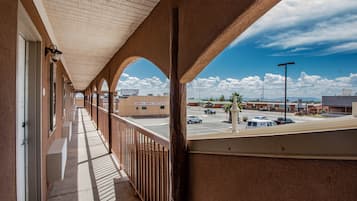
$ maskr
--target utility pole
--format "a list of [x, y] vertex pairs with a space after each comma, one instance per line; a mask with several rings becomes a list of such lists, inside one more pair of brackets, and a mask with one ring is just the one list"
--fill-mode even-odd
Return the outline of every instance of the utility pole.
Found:
[[296, 63], [294, 62], [286, 62], [288, 63], [284, 63], [278, 64], [278, 67], [284, 67], [285, 73], [285, 102], [284, 105], [285, 103], [284, 107], [285, 105], [284, 116], [284, 121], [286, 122], [287, 106], [287, 67], [288, 65], [292, 65]]
[[264, 89], [265, 85], [264, 87], [265, 81], [265, 77], [264, 75], [263, 80], [262, 92], [261, 99], [262, 103], [264, 100], [264, 94], [265, 96], [264, 92], [265, 88]]

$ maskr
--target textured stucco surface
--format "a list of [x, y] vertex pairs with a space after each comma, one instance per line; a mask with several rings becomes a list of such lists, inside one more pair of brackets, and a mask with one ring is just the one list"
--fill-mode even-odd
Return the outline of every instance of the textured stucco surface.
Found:
[[0, 1], [0, 71], [0, 78], [1, 82], [0, 89], [1, 94], [0, 99], [0, 126], [1, 130], [0, 151], [0, 160], [2, 164], [0, 167], [0, 200], [16, 200], [16, 168], [14, 168], [16, 165], [16, 93], [16, 55], [17, 33], [17, 11], [18, 5], [17, 1], [9, 0]]
[[189, 201], [199, 201], [203, 200], [208, 201], [269, 201], [353, 201], [357, 200], [357, 161], [319, 160], [285, 159], [280, 159], [253, 157], [249, 157], [197, 154], [190, 154], [189, 157]]

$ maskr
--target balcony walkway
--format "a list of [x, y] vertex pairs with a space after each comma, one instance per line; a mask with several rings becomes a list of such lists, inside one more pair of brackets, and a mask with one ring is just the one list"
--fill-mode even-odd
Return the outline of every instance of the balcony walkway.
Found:
[[[128, 181], [127, 177], [123, 171], [118, 169], [112, 155], [108, 154], [108, 151], [94, 125], [85, 109], [77, 109], [76, 114], [76, 121], [73, 122], [72, 129], [72, 139], [68, 146], [68, 152], [66, 168], [64, 180], [55, 182], [49, 189], [48, 198], [49, 201], [100, 201], [104, 200], [109, 201], [114, 201], [119, 196], [119, 200], [134, 201], [139, 200], [136, 196]], [[114, 183], [114, 178], [118, 179], [115, 186]]]

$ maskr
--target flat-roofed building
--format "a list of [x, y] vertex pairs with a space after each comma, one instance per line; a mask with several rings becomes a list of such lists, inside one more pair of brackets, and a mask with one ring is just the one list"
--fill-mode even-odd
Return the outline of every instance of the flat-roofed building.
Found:
[[352, 114], [352, 102], [357, 102], [357, 96], [322, 96], [322, 104], [323, 106], [327, 106], [329, 107], [328, 112], [331, 113], [337, 113]]
[[145, 117], [164, 117], [169, 116], [169, 96], [131, 96], [127, 97], [122, 97], [114, 101], [114, 112], [119, 115], [122, 116]]

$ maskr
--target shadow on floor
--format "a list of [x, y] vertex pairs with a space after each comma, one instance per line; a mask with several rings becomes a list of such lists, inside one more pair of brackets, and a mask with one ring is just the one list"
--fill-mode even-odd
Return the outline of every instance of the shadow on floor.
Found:
[[[119, 195], [120, 200], [131, 201], [139, 200], [129, 183], [127, 177], [124, 172], [119, 170], [115, 164], [113, 156], [109, 154], [96, 128], [85, 109], [80, 108], [76, 110], [75, 121], [72, 122], [72, 139], [68, 144], [68, 151], [65, 175], [63, 180], [54, 182], [51, 186], [48, 193], [48, 201], [100, 201], [104, 200], [109, 201], [115, 201]], [[114, 179], [116, 179], [116, 183], [114, 186]]]

